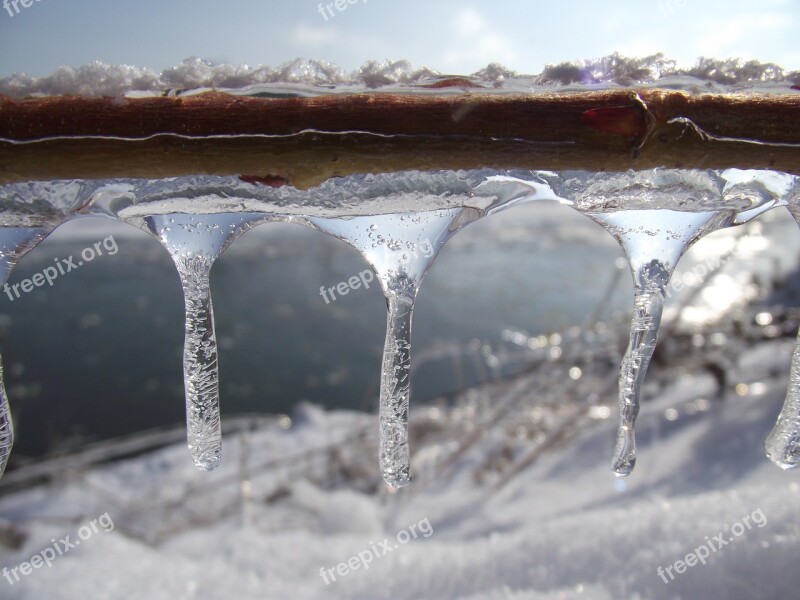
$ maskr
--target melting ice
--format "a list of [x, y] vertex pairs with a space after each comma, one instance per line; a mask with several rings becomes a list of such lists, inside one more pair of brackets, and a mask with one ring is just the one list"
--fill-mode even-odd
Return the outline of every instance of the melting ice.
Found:
[[[800, 466], [800, 331], [793, 353], [788, 391], [784, 404], [775, 426], [765, 441], [765, 447], [766, 455], [776, 464], [784, 469], [793, 469]], [[794, 220], [800, 225], [800, 186], [795, 178], [793, 187], [786, 194], [787, 206]]]
[[[18, 260], [45, 238], [48, 232], [44, 228], [0, 227], [0, 286], [5, 284], [14, 266]], [[13, 443], [13, 425], [11, 417], [10, 408], [4, 384], [3, 377], [2, 363], [0, 361], [0, 476], [4, 472]]]
[[185, 304], [185, 337], [183, 359], [188, 446], [195, 464], [199, 469], [211, 471], [220, 463], [222, 439], [219, 400], [219, 387], [216, 338], [209, 277], [214, 262], [235, 239], [255, 225], [264, 221], [264, 215], [241, 213], [239, 214], [201, 215], [171, 214], [146, 217], [138, 224], [158, 239], [168, 251], [176, 266], [181, 280]]
[[[5, 285], [16, 263], [62, 223], [88, 199], [96, 185], [71, 181], [67, 182], [36, 182], [4, 186], [0, 192], [0, 286]], [[0, 475], [4, 473], [13, 443], [13, 423], [4, 383], [2, 364], [0, 360]]]
[[591, 217], [608, 230], [622, 246], [628, 259], [634, 282], [634, 301], [629, 344], [622, 363], [619, 382], [620, 423], [613, 463], [613, 472], [620, 476], [628, 476], [633, 469], [636, 459], [634, 427], [640, 404], [640, 391], [651, 359], [655, 350], [668, 285], [678, 261], [692, 243], [702, 236], [728, 224], [732, 218], [732, 212], [681, 212], [670, 210], [623, 210], [609, 213], [588, 213]]
[[[380, 383], [380, 471], [387, 483], [404, 486], [411, 478], [408, 424], [411, 384], [411, 331], [414, 305], [421, 281], [445, 243], [464, 226], [517, 204], [548, 199], [568, 204], [605, 228], [625, 248], [635, 285], [630, 342], [619, 373], [620, 425], [614, 459], [614, 472], [621, 476], [630, 473], [636, 460], [634, 429], [642, 383], [655, 347], [666, 288], [682, 253], [702, 236], [720, 228], [742, 223], [788, 200], [788, 191], [770, 184], [777, 174], [675, 170], [593, 174], [482, 170], [352, 176], [328, 181], [311, 191], [255, 186], [231, 177], [191, 177], [157, 181], [122, 180], [90, 182], [60, 182], [0, 188], [0, 239], [5, 277], [25, 252], [45, 237], [58, 222], [40, 218], [50, 210], [64, 218], [98, 214], [134, 224], [154, 236], [169, 252], [181, 278], [186, 308], [184, 359], [188, 444], [197, 467], [212, 470], [221, 460], [220, 402], [216, 344], [209, 276], [215, 260], [244, 232], [264, 222], [278, 220], [299, 223], [342, 239], [361, 253], [375, 271], [387, 303], [387, 330]], [[772, 459], [786, 466], [797, 466], [800, 443], [800, 353], [797, 349], [787, 404], [766, 447]], [[9, 453], [12, 429], [6, 398], [0, 385], [0, 469]]]
[[446, 210], [335, 219], [310, 218], [309, 222], [316, 228], [348, 242], [365, 257], [375, 271], [387, 303], [387, 327], [380, 382], [379, 417], [380, 424], [379, 459], [382, 476], [388, 484], [398, 487], [410, 482], [410, 452], [408, 440], [408, 419], [411, 377], [411, 330], [414, 305], [422, 278], [433, 263], [441, 247], [459, 228], [478, 217], [476, 209], [455, 208]]

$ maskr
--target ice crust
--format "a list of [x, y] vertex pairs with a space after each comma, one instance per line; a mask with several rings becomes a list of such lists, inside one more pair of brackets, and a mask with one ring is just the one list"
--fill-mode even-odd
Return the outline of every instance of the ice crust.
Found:
[[469, 92], [520, 93], [587, 90], [612, 87], [649, 86], [711, 92], [787, 92], [800, 82], [800, 72], [787, 72], [778, 65], [737, 59], [722, 60], [702, 58], [690, 69], [678, 68], [675, 61], [658, 54], [641, 58], [631, 58], [613, 54], [602, 58], [546, 66], [540, 74], [519, 74], [495, 62], [469, 76], [456, 76], [425, 67], [414, 68], [407, 60], [368, 61], [358, 69], [349, 73], [333, 63], [322, 60], [296, 59], [279, 66], [215, 64], [197, 57], [186, 58], [181, 64], [158, 73], [151, 69], [128, 65], [112, 65], [96, 61], [78, 68], [65, 66], [44, 77], [33, 77], [25, 73], [16, 73], [0, 80], [0, 94], [12, 97], [72, 95], [93, 96], [123, 96], [174, 95], [215, 89], [240, 94], [260, 96], [306, 96], [376, 90], [440, 94]]

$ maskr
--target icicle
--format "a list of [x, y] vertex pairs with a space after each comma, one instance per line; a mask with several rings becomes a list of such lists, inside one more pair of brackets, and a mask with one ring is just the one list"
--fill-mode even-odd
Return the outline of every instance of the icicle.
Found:
[[408, 287], [409, 294], [387, 294], [388, 317], [380, 383], [380, 462], [382, 476], [387, 483], [396, 486], [406, 485], [410, 480], [410, 450], [408, 440], [408, 425], [410, 398], [411, 354], [411, 343], [410, 339], [413, 309], [416, 289]]
[[414, 304], [421, 280], [447, 239], [461, 227], [478, 217], [480, 213], [474, 209], [457, 208], [435, 211], [348, 218], [307, 218], [311, 225], [351, 244], [363, 255], [375, 270], [387, 303], [387, 329], [382, 366], [379, 412], [380, 427], [379, 458], [381, 472], [385, 482], [397, 487], [407, 485], [410, 480], [410, 456], [408, 428], [411, 364], [411, 330]]
[[[792, 358], [790, 373], [789, 384], [785, 400], [775, 426], [767, 437], [764, 444], [766, 456], [774, 463], [783, 469], [794, 469], [800, 466], [800, 331], [799, 331]], [[800, 206], [791, 203], [787, 206], [795, 221], [800, 225]]]
[[636, 459], [634, 426], [639, 410], [640, 389], [655, 348], [668, 284], [677, 262], [690, 245], [702, 236], [731, 223], [732, 212], [684, 212], [669, 210], [632, 210], [609, 213], [589, 213], [588, 215], [614, 235], [623, 248], [628, 258], [634, 282], [634, 304], [629, 345], [621, 365], [619, 385], [620, 422], [612, 468], [617, 476], [627, 476], [632, 472]]
[[237, 237], [265, 219], [264, 214], [243, 213], [204, 215], [170, 214], [145, 217], [139, 224], [161, 241], [176, 264], [183, 288], [186, 313], [184, 351], [183, 356], [188, 446], [197, 469], [209, 471], [217, 467], [221, 458], [221, 423], [220, 419], [217, 350], [209, 277], [214, 262]]
[[[764, 443], [765, 454], [770, 460], [783, 469], [794, 469], [800, 465], [800, 331], [793, 353], [789, 382], [785, 401], [776, 423]], [[726, 177], [736, 183], [746, 185], [748, 190], [758, 185], [763, 190], [764, 202], [751, 209], [740, 212], [736, 217], [736, 224], [748, 221], [777, 205], [786, 205], [794, 220], [800, 225], [800, 206], [797, 201], [800, 188], [800, 178], [783, 173], [750, 171], [742, 171]]]
[[[15, 227], [0, 227], [0, 286], [5, 284], [11, 272], [19, 259], [46, 237], [48, 230], [41, 228]], [[13, 443], [13, 426], [9, 404], [4, 385], [2, 363], [0, 359], [0, 475], [1, 477], [6, 467]]]

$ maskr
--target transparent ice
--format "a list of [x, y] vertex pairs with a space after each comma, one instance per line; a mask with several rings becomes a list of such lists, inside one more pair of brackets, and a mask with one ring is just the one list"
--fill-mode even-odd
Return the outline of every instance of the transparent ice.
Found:
[[[19, 259], [46, 237], [48, 230], [41, 228], [7, 227], [0, 227], [0, 286], [5, 284], [11, 272]], [[6, 467], [13, 443], [13, 426], [9, 404], [4, 384], [2, 363], [0, 358], [0, 476], [2, 475]]]
[[635, 436], [634, 428], [640, 405], [640, 390], [656, 345], [668, 284], [679, 259], [692, 243], [705, 234], [729, 224], [733, 216], [732, 212], [681, 212], [670, 210], [636, 210], [607, 213], [588, 213], [591, 217], [610, 232], [622, 246], [628, 258], [634, 285], [634, 301], [629, 344], [621, 365], [619, 383], [620, 422], [612, 468], [617, 476], [627, 476], [632, 472], [636, 459]]
[[[71, 217], [89, 198], [98, 183], [78, 181], [54, 181], [50, 182], [32, 182], [9, 185], [0, 188], [0, 286], [4, 285], [19, 260], [43, 240], [60, 224]], [[9, 404], [4, 384], [2, 365], [0, 360], [0, 477], [5, 470], [13, 443], [13, 426]]]
[[318, 229], [349, 243], [363, 255], [375, 271], [387, 303], [387, 329], [383, 355], [379, 405], [379, 463], [382, 476], [387, 483], [396, 487], [407, 485], [411, 480], [408, 425], [411, 372], [411, 336], [413, 308], [422, 278], [431, 266], [444, 243], [460, 228], [478, 216], [477, 210], [456, 208], [434, 211], [334, 219], [310, 218], [309, 222]]
[[[800, 466], [800, 332], [793, 352], [788, 390], [785, 401], [776, 423], [765, 442], [765, 451], [768, 458], [782, 469], [794, 469]], [[795, 221], [800, 225], [800, 206], [797, 201], [800, 200], [797, 196], [799, 191], [797, 184], [791, 192], [794, 197], [788, 199], [787, 207]]]
[[[189, 447], [197, 467], [209, 471], [219, 463], [221, 454], [217, 352], [209, 279], [214, 260], [241, 234], [262, 222], [280, 220], [306, 225], [345, 241], [359, 251], [374, 269], [387, 303], [387, 327], [380, 384], [380, 471], [386, 481], [393, 486], [406, 485], [411, 477], [408, 422], [410, 401], [412, 316], [421, 281], [446, 241], [466, 224], [521, 203], [548, 200], [569, 204], [607, 229], [625, 249], [631, 269], [635, 292], [630, 341], [620, 372], [619, 397], [621, 416], [613, 470], [619, 475], [628, 475], [635, 464], [635, 427], [641, 386], [656, 344], [667, 286], [678, 260], [691, 244], [713, 230], [749, 221], [784, 201], [798, 218], [797, 199], [784, 188], [795, 179], [785, 174], [749, 171], [656, 170], [618, 173], [502, 171], [485, 169], [468, 171], [382, 173], [335, 178], [309, 190], [255, 186], [235, 177], [196, 176], [161, 180], [134, 180], [43, 182], [0, 187], [0, 221], [4, 278], [18, 258], [63, 220], [79, 215], [101, 215], [141, 227], [162, 243], [176, 264], [183, 287], [186, 312], [184, 363]], [[771, 458], [784, 466], [796, 466], [800, 449], [800, 347], [798, 343], [787, 402], [766, 449]], [[7, 458], [12, 430], [5, 393], [0, 400], [0, 461]]]
[[159, 240], [168, 251], [176, 266], [181, 280], [185, 304], [185, 337], [183, 359], [188, 447], [198, 469], [210, 471], [220, 464], [222, 439], [220, 413], [217, 344], [209, 279], [213, 263], [235, 239], [255, 225], [264, 221], [264, 214], [236, 214], [199, 215], [173, 214], [149, 216], [142, 219], [141, 226]]

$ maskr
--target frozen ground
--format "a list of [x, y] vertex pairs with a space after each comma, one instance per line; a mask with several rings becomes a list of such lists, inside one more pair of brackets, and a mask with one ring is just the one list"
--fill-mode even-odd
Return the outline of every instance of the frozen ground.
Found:
[[[304, 404], [295, 413], [248, 433], [226, 436], [223, 466], [211, 475], [194, 471], [185, 448], [178, 445], [119, 463], [64, 474], [64, 480], [0, 498], [0, 516], [6, 520], [0, 564], [11, 569], [68, 536], [83, 543], [12, 584], [0, 578], [0, 599], [263, 599], [343, 599], [734, 598], [791, 598], [800, 584], [794, 561], [800, 549], [800, 481], [797, 473], [780, 471], [763, 457], [761, 445], [777, 413], [785, 391], [791, 348], [789, 339], [759, 342], [740, 354], [730, 372], [732, 389], [719, 401], [715, 379], [701, 371], [652, 378], [640, 421], [640, 458], [630, 479], [616, 481], [608, 469], [617, 414], [601, 405], [591, 406], [582, 425], [559, 438], [552, 426], [531, 438], [518, 430], [526, 420], [576, 422], [581, 403], [542, 414], [527, 399], [503, 420], [474, 396], [445, 406], [419, 410], [414, 422], [417, 481], [397, 494], [389, 494], [376, 483], [374, 417], [354, 412], [326, 412]], [[716, 551], [666, 584], [657, 573], [719, 535], [735, 539]], [[556, 442], [509, 478], [509, 467], [524, 450], [550, 440]], [[372, 563], [341, 576], [335, 568], [360, 553], [371, 553]], [[499, 405], [526, 382], [521, 378], [493, 389]], [[107, 512], [116, 527], [110, 532], [80, 529]], [[28, 536], [17, 550], [8, 547], [15, 533]], [[324, 582], [320, 569], [332, 569], [337, 581]], [[382, 540], [398, 547], [383, 555]]]

